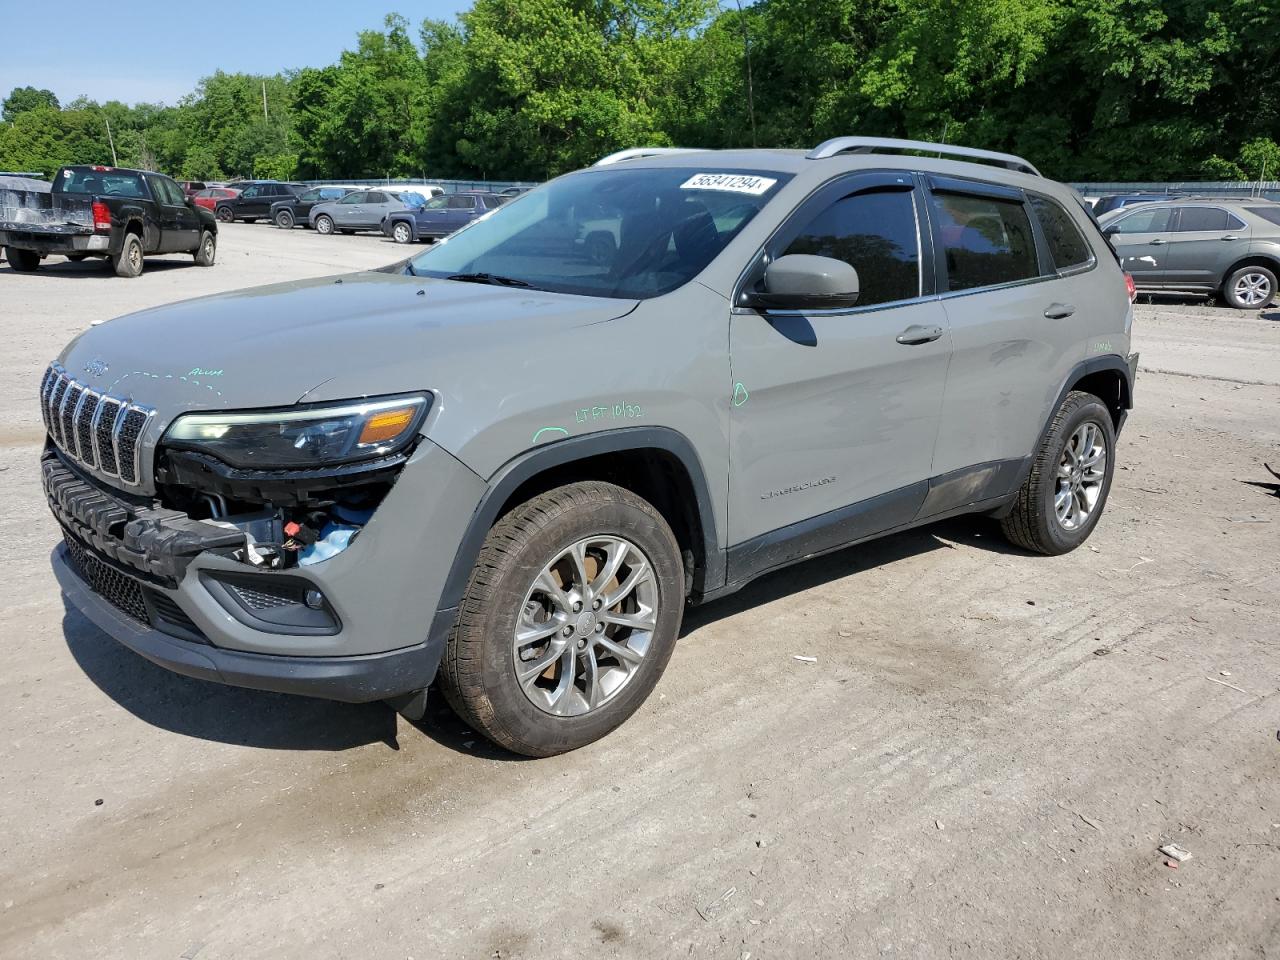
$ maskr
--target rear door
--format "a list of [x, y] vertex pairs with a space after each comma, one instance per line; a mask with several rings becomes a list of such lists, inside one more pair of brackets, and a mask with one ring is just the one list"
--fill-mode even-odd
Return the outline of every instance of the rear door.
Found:
[[[730, 322], [732, 386], [729, 532], [732, 545], [761, 538], [730, 562], [732, 580], [786, 560], [910, 521], [922, 503], [931, 469], [950, 348], [943, 305], [932, 295], [932, 271], [921, 249], [922, 199], [909, 173], [888, 171], [851, 174], [825, 186], [799, 207], [768, 244], [763, 258], [751, 267], [743, 283], [749, 288], [759, 284], [767, 261], [786, 254], [813, 254], [846, 260], [859, 272], [861, 293], [857, 307], [837, 310], [771, 311], [734, 307]], [[781, 554], [767, 547], [771, 541], [786, 541]]]
[[367, 229], [380, 226], [382, 219], [393, 206], [399, 207], [398, 201], [393, 204], [391, 196], [383, 191], [369, 191], [361, 211], [361, 218], [358, 225], [362, 228]]
[[1169, 239], [1167, 283], [1214, 287], [1220, 283], [1227, 268], [1242, 256], [1248, 247], [1251, 230], [1244, 222], [1225, 208], [1205, 204], [1178, 206]]
[[1172, 207], [1143, 204], [1118, 219], [1107, 224], [1105, 231], [1120, 259], [1122, 268], [1132, 274], [1138, 286], [1160, 285], [1166, 281], [1170, 251]]

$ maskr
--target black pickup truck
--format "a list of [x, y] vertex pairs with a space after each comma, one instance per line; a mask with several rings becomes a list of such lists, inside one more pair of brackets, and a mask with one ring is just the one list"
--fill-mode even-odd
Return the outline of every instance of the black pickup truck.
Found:
[[142, 274], [145, 255], [190, 252], [199, 266], [212, 266], [216, 256], [217, 224], [213, 213], [193, 204], [174, 180], [154, 172], [86, 165], [62, 167], [56, 174], [51, 192], [0, 190], [0, 242], [14, 271], [35, 271], [44, 257], [56, 253], [78, 261], [92, 256], [108, 258], [116, 274], [128, 278]]

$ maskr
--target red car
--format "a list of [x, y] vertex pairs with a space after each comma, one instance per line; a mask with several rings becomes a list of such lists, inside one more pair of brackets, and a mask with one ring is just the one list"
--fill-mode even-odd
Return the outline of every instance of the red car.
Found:
[[239, 190], [228, 187], [219, 187], [201, 190], [195, 193], [192, 198], [195, 204], [215, 212], [218, 200], [234, 198], [239, 195]]

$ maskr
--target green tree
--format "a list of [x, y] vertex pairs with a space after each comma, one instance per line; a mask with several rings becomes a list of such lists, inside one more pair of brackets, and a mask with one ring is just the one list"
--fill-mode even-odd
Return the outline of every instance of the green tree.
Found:
[[1, 114], [5, 121], [12, 121], [20, 114], [27, 111], [43, 108], [58, 109], [60, 105], [58, 99], [52, 91], [45, 89], [40, 89], [30, 86], [26, 86], [13, 89], [8, 97], [4, 100]]

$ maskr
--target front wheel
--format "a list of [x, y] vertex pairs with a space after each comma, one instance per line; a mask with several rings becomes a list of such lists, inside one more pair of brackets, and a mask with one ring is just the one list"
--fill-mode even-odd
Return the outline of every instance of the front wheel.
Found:
[[409, 244], [412, 240], [412, 231], [408, 224], [402, 221], [394, 223], [392, 231], [392, 236], [395, 242], [399, 244]]
[[5, 248], [6, 257], [12, 269], [17, 272], [32, 272], [38, 269], [40, 262], [40, 255], [37, 251], [10, 247]]
[[1262, 266], [1249, 265], [1232, 272], [1223, 284], [1223, 295], [1227, 302], [1236, 309], [1249, 310], [1262, 309], [1272, 302], [1277, 290], [1277, 279], [1274, 272]]
[[334, 224], [332, 218], [327, 215], [320, 215], [315, 220], [315, 228], [317, 232], [322, 235], [332, 235], [334, 231]]
[[294, 225], [294, 217], [291, 211], [287, 210], [281, 210], [277, 212], [274, 220], [276, 227], [283, 229], [292, 229]]
[[112, 259], [112, 266], [117, 276], [131, 278], [139, 276], [143, 271], [144, 256], [141, 238], [136, 234], [130, 233], [125, 236], [119, 252]]
[[1085, 541], [1099, 522], [1113, 477], [1115, 454], [1115, 431], [1110, 411], [1096, 395], [1074, 390], [1064, 399], [1034, 460], [1030, 474], [1019, 489], [1012, 512], [1002, 520], [1002, 530], [1011, 543], [1030, 551], [1051, 555], [1067, 553]]
[[199, 245], [194, 253], [195, 264], [204, 267], [210, 267], [214, 265], [216, 254], [216, 239], [213, 233], [207, 230], [202, 233]]
[[652, 505], [625, 489], [603, 482], [582, 482], [554, 489], [511, 510], [489, 533], [475, 565], [441, 668], [441, 685], [447, 699], [464, 721], [502, 747], [523, 755], [545, 757], [573, 750], [605, 736], [632, 715], [652, 691], [672, 654], [683, 616], [684, 576], [680, 549], [667, 523]]

